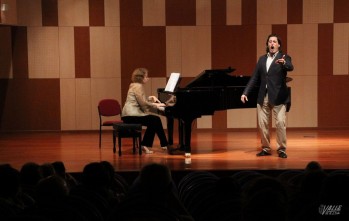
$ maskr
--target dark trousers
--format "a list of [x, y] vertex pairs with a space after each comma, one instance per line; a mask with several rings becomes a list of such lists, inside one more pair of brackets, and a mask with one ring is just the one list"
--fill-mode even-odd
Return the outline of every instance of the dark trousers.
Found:
[[149, 147], [152, 147], [155, 135], [156, 133], [159, 138], [161, 147], [169, 145], [166, 137], [164, 131], [161, 120], [159, 116], [151, 115], [147, 115], [145, 116], [130, 116], [122, 117], [122, 120], [126, 123], [133, 123], [140, 124], [147, 127], [142, 140], [141, 145]]

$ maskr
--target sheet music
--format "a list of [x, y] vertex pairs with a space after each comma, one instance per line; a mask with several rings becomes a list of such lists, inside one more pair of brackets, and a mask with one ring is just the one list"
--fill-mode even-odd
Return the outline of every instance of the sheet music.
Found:
[[170, 77], [168, 81], [164, 91], [169, 92], [174, 92], [175, 88], [177, 85], [180, 77], [180, 73], [171, 73]]

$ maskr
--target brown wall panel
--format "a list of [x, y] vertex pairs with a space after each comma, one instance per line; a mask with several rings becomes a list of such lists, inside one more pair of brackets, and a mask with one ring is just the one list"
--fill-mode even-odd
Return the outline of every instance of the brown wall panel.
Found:
[[41, 1], [42, 7], [42, 25], [45, 26], [58, 26], [58, 0], [43, 0]]
[[104, 26], [105, 24], [105, 16], [104, 7], [104, 0], [89, 0], [89, 22], [90, 26]]
[[242, 3], [242, 24], [245, 25], [256, 24], [257, 22], [257, 0], [243, 0]]
[[171, 26], [192, 26], [196, 25], [196, 1], [194, 0], [166, 0], [166, 25]]
[[253, 70], [256, 63], [256, 26], [252, 25], [246, 26], [212, 26], [212, 68], [226, 68], [230, 66], [237, 69], [234, 74], [251, 74]]
[[28, 78], [28, 55], [27, 34], [27, 27], [16, 26], [12, 28], [12, 50], [13, 75], [14, 78]]
[[278, 35], [281, 39], [282, 43], [282, 51], [286, 53], [287, 53], [287, 25], [273, 25], [272, 28], [272, 33], [274, 33]]
[[12, 38], [12, 34], [11, 27], [7, 26], [0, 26], [0, 78], [10, 78], [12, 74], [12, 44], [11, 46]]
[[[318, 27], [318, 74], [319, 76], [326, 75], [333, 75], [333, 24], [319, 24]], [[321, 88], [321, 84], [319, 84], [319, 88]]]
[[303, 18], [303, 0], [287, 0], [287, 23], [290, 24], [302, 24]]
[[141, 28], [137, 27], [121, 27], [120, 31], [121, 45], [121, 69], [123, 98], [125, 98], [130, 81], [131, 75], [134, 69], [140, 67], [144, 67], [148, 69], [150, 77], [166, 77], [166, 32], [165, 27], [145, 27]]
[[343, 100], [342, 98], [346, 98], [349, 97], [349, 76], [323, 76], [318, 77], [319, 84], [318, 97], [318, 125], [320, 128], [341, 127], [349, 127], [349, 116], [348, 112], [349, 108], [349, 102]]
[[78, 78], [90, 78], [91, 73], [90, 60], [90, 38], [89, 27], [75, 27], [74, 30], [74, 37], [75, 59], [75, 77]]
[[7, 88], [5, 95], [3, 104], [5, 108], [1, 116], [1, 130], [7, 131], [18, 130], [60, 130], [60, 94], [59, 79], [16, 79], [12, 80], [1, 80], [0, 86]]
[[348, 23], [349, 21], [349, 12], [348, 14], [349, 6], [349, 1], [347, 0], [334, 0], [334, 22], [337, 23]]
[[142, 26], [143, 24], [143, 19], [142, 4], [142, 0], [120, 0], [120, 26]]
[[226, 25], [226, 19], [227, 15], [226, 8], [226, 0], [211, 0], [211, 24], [214, 25]]

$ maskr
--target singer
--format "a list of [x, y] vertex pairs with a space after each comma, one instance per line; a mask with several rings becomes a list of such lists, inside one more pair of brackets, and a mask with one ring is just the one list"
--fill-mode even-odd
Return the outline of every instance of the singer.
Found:
[[252, 88], [259, 85], [259, 91], [257, 101], [258, 126], [260, 131], [262, 150], [255, 155], [260, 156], [270, 156], [271, 154], [269, 121], [272, 110], [274, 116], [276, 127], [276, 131], [277, 153], [280, 158], [287, 158], [286, 150], [287, 148], [286, 125], [286, 105], [289, 101], [290, 97], [286, 83], [286, 79], [288, 71], [292, 71], [294, 68], [290, 56], [283, 53], [281, 49], [282, 43], [280, 37], [275, 34], [272, 34], [268, 36], [266, 43], [266, 54], [260, 57], [257, 63], [254, 71], [241, 97], [243, 103], [248, 102], [248, 95]]

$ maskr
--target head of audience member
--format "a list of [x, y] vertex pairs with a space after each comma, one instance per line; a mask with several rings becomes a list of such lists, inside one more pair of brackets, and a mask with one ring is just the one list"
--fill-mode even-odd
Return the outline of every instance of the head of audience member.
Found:
[[43, 177], [43, 178], [47, 178], [46, 177], [54, 175], [56, 172], [54, 166], [50, 163], [45, 163], [40, 166], [41, 168], [42, 173]]
[[23, 165], [20, 170], [20, 180], [22, 185], [27, 186], [36, 186], [37, 184], [43, 177], [40, 165], [36, 163], [32, 162], [28, 162]]
[[103, 166], [110, 177], [113, 178], [115, 173], [115, 170], [113, 166], [110, 162], [106, 161], [102, 161], [99, 163]]
[[141, 187], [147, 191], [155, 193], [156, 192], [166, 192], [172, 189], [172, 177], [170, 169], [166, 166], [162, 164], [154, 163], [150, 163], [152, 164], [145, 165], [140, 172], [139, 179], [139, 180]]
[[0, 165], [0, 198], [4, 198], [7, 199], [11, 198], [12, 199], [16, 197], [20, 191], [20, 184], [19, 171], [12, 167], [11, 165], [7, 164], [2, 164], [4, 165]]
[[111, 179], [110, 174], [106, 168], [102, 163], [98, 162], [94, 162], [87, 164], [84, 168], [82, 174], [82, 181], [83, 185], [87, 186], [87, 187], [95, 189], [104, 188], [108, 188], [111, 182]]
[[69, 190], [67, 185], [64, 179], [57, 175], [53, 175], [44, 178], [39, 182], [36, 189], [37, 197], [37, 201], [39, 205], [46, 205], [50, 204], [50, 205], [63, 202], [64, 200], [68, 195], [69, 194]]
[[321, 190], [323, 181], [326, 179], [327, 175], [328, 174], [321, 170], [310, 170], [310, 171], [304, 174], [301, 181], [301, 190], [303, 197], [307, 197], [312, 200], [317, 200]]
[[322, 171], [322, 167], [319, 162], [315, 161], [310, 161], [307, 165], [305, 169], [306, 172], [321, 171]]
[[63, 178], [65, 178], [66, 174], [66, 169], [64, 163], [61, 161], [56, 161], [52, 163], [52, 165], [55, 171], [55, 173]]

